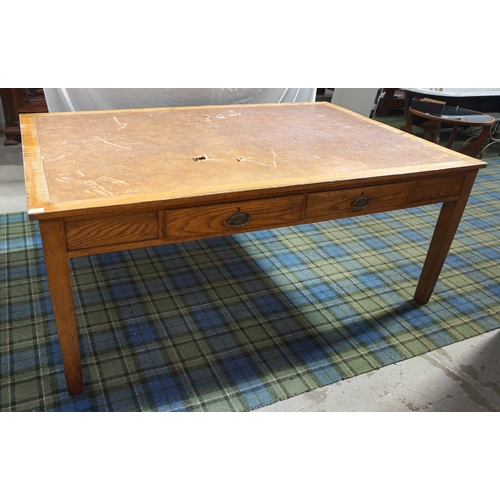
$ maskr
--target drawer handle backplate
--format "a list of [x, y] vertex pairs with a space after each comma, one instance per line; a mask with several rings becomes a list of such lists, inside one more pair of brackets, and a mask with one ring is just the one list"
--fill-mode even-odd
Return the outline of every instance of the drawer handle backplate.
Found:
[[234, 228], [238, 228], [244, 226], [250, 222], [251, 218], [250, 214], [249, 214], [245, 212], [238, 211], [227, 218], [225, 222], [227, 226]]
[[366, 207], [370, 204], [371, 200], [368, 196], [364, 195], [361, 195], [353, 200], [351, 204], [353, 208], [357, 209], [361, 209]]

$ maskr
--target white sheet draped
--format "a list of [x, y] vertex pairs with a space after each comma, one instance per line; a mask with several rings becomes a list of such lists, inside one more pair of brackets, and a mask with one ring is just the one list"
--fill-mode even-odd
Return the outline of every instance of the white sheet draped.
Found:
[[289, 102], [311, 102], [315, 101], [316, 88], [172, 88], [43, 88], [49, 112], [62, 111], [73, 111], [159, 107], [206, 105], [274, 103]]

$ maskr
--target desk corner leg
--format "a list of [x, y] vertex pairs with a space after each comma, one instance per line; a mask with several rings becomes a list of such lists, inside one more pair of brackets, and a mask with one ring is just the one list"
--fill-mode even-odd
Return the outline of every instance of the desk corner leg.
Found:
[[430, 245], [413, 299], [420, 305], [424, 305], [429, 301], [440, 273], [445, 261], [452, 243], [457, 229], [466, 206], [468, 198], [478, 171], [474, 171], [467, 174], [463, 184], [460, 196], [457, 200], [443, 203]]
[[48, 282], [52, 303], [67, 385], [69, 395], [75, 395], [83, 392], [83, 380], [79, 345], [75, 312], [74, 305], [70, 272], [63, 221], [59, 219], [39, 220]]

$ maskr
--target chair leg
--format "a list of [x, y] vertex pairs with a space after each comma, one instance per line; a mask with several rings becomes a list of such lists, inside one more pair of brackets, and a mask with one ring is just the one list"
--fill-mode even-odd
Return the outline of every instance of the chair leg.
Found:
[[465, 146], [456, 151], [467, 155], [472, 157], [476, 157], [482, 151], [484, 143], [490, 133], [491, 125], [486, 125], [478, 138]]

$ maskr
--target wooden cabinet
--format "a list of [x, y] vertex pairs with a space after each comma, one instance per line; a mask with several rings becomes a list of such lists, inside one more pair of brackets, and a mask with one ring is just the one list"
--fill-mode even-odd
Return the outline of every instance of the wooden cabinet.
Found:
[[383, 88], [383, 95], [377, 109], [376, 113], [377, 117], [387, 117], [392, 109], [405, 109], [405, 92], [398, 89], [392, 88]]
[[20, 124], [19, 115], [23, 113], [35, 113], [48, 112], [48, 110], [44, 94], [42, 89], [0, 88], [0, 96], [2, 101], [2, 105], [5, 118], [5, 133], [6, 139], [3, 145], [16, 145], [21, 141]]

